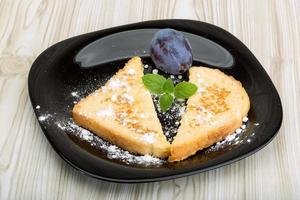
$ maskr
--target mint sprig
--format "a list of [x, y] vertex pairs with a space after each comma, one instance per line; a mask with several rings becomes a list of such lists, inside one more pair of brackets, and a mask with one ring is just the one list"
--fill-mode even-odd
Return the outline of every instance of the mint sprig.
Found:
[[159, 94], [163, 93], [163, 86], [166, 80], [163, 76], [156, 74], [147, 74], [142, 77], [142, 79], [144, 84], [146, 88], [152, 92], [152, 93]]
[[174, 94], [176, 98], [180, 99], [184, 99], [188, 98], [194, 94], [197, 90], [198, 89], [196, 85], [192, 83], [183, 81], [183, 82], [178, 83], [175, 88], [174, 90]]
[[168, 93], [173, 93], [174, 89], [174, 85], [172, 80], [170, 79], [168, 79], [164, 82], [163, 87], [163, 92]]
[[145, 86], [151, 93], [158, 94], [160, 95], [159, 101], [159, 105], [162, 111], [164, 112], [168, 110], [172, 105], [175, 97], [179, 99], [186, 99], [193, 95], [197, 90], [198, 88], [195, 84], [188, 82], [183, 81], [174, 86], [173, 81], [170, 79], [166, 79], [162, 76], [157, 74], [147, 74], [142, 77], [143, 82]]
[[159, 104], [162, 111], [164, 111], [168, 110], [171, 106], [173, 102], [174, 98], [171, 94], [165, 93], [161, 95], [159, 99]]

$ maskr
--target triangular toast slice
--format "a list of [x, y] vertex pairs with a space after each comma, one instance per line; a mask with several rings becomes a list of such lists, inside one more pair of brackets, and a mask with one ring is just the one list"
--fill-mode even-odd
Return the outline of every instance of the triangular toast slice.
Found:
[[81, 126], [90, 130], [99, 136], [124, 149], [133, 153], [144, 154], [151, 154], [158, 157], [168, 157], [170, 152], [170, 145], [163, 134], [161, 126], [154, 107], [150, 92], [144, 86], [142, 81], [143, 71], [144, 68], [140, 57], [132, 57], [122, 70], [121, 68], [104, 86], [80, 101], [74, 106], [72, 114], [75, 122]]
[[198, 89], [197, 93], [188, 99], [186, 110], [182, 117], [178, 131], [171, 146], [171, 154], [168, 161], [180, 161], [196, 153], [197, 151], [207, 147], [225, 138], [229, 134], [233, 132], [242, 125], [242, 118], [247, 115], [250, 105], [249, 98], [241, 83], [232, 77], [225, 74], [219, 70], [202, 67], [192, 67], [189, 71], [189, 81], [197, 85]]

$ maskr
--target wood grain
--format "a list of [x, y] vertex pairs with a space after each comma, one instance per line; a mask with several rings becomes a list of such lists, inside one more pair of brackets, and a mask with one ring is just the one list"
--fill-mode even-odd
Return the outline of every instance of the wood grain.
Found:
[[[141, 0], [64, 0], [0, 0], [0, 127], [1, 131], [0, 144], [0, 199], [300, 199], [300, 152], [300, 108], [299, 103], [300, 93], [300, 0], [217, 0], [213, 1], [205, 0]], [[165, 19], [168, 18], [183, 18], [199, 20], [215, 24], [231, 32], [246, 44], [257, 57], [273, 80], [281, 96], [284, 112], [284, 118], [281, 130], [275, 139], [266, 147], [256, 154], [238, 162], [212, 171], [192, 176], [164, 182], [143, 184], [121, 184], [109, 183], [93, 179], [82, 175], [70, 167], [56, 154], [47, 141], [38, 125], [28, 98], [27, 83], [28, 72], [32, 63], [37, 56], [50, 45], [67, 38], [84, 33], [122, 24], [154, 19]]]

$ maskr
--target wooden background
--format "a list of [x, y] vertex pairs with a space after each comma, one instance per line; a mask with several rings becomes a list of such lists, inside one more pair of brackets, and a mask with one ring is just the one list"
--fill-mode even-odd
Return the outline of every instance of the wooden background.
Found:
[[[131, 0], [100, 0], [0, 0], [0, 199], [171, 199], [300, 199], [300, 112], [300, 0], [206, 0], [159, 0]], [[154, 19], [165, 19], [167, 18], [186, 18], [204, 21], [215, 24], [231, 32], [247, 45], [257, 57], [273, 80], [281, 96], [284, 110], [284, 120], [278, 135], [268, 146], [254, 155], [237, 163], [201, 174], [169, 181], [145, 184], [119, 184], [104, 182], [87, 177], [74, 170], [59, 157], [50, 146], [37, 123], [28, 96], [27, 80], [28, 72], [33, 61], [44, 49], [53, 44], [69, 37], [92, 31], [128, 23]]]

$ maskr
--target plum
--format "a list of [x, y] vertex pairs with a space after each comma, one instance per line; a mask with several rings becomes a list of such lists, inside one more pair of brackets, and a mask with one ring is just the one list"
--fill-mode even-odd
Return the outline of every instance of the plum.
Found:
[[192, 50], [190, 45], [188, 41], [183, 35], [183, 34], [173, 29], [162, 29], [155, 33], [150, 45], [150, 54], [153, 61], [157, 68], [158, 68], [166, 73], [173, 74], [181, 74], [188, 70], [191, 67], [193, 59], [192, 54]]

